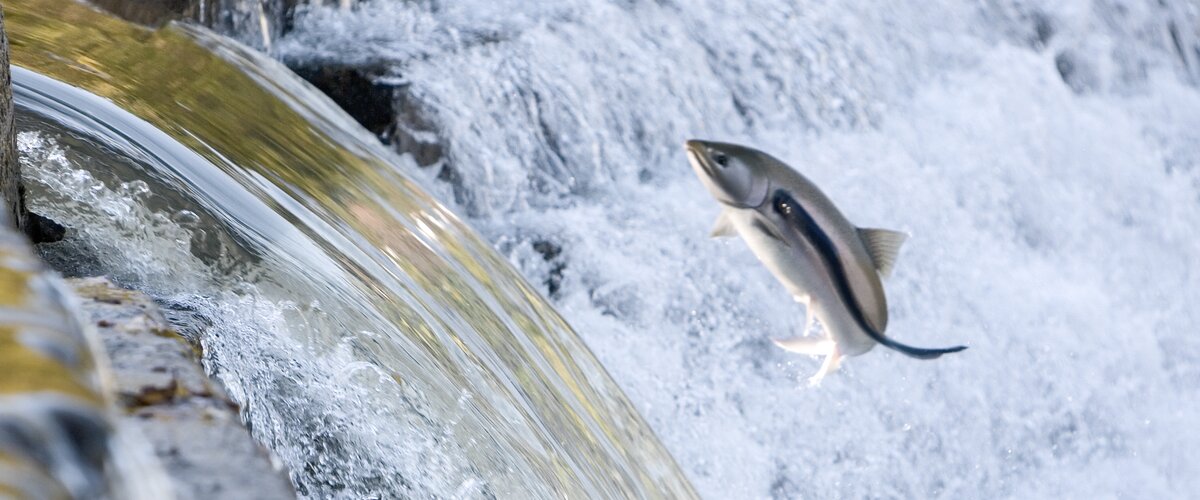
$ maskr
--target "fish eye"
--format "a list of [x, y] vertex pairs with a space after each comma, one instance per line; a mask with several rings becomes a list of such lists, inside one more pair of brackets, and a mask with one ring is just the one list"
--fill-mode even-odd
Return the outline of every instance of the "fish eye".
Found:
[[728, 166], [728, 157], [723, 153], [718, 152], [714, 154], [713, 159], [719, 166], [724, 167]]

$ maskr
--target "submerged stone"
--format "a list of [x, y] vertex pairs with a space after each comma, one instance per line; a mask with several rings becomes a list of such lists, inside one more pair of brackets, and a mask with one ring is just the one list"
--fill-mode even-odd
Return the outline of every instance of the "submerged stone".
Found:
[[162, 464], [177, 499], [227, 498], [231, 497], [265, 499], [295, 498], [286, 473], [274, 465], [267, 451], [255, 442], [239, 418], [236, 405], [221, 388], [208, 379], [197, 356], [198, 350], [170, 327], [153, 301], [143, 293], [119, 288], [104, 278], [69, 279], [69, 284], [82, 300], [81, 309], [95, 326], [110, 360], [117, 396], [123, 413], [120, 420], [141, 432]]

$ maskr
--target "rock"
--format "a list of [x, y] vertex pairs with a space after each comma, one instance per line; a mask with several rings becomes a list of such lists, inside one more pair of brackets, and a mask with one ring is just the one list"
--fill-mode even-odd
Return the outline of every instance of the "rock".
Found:
[[[236, 405], [206, 376], [198, 361], [198, 348], [186, 342], [168, 326], [155, 304], [144, 294], [118, 288], [103, 278], [69, 279], [70, 291], [35, 259], [27, 242], [13, 230], [0, 227], [0, 498], [166, 498], [170, 489], [176, 499], [229, 498], [275, 499], [296, 497], [287, 476], [252, 438], [239, 419]], [[118, 436], [153, 450], [154, 457], [129, 449]], [[82, 300], [70, 297], [72, 289]]]
[[0, 498], [104, 498], [122, 490], [111, 485], [107, 471], [111, 461], [112, 407], [98, 362], [93, 339], [79, 323], [57, 277], [46, 271], [18, 230], [27, 227], [15, 137], [8, 40], [4, 28], [3, 14], [0, 10], [0, 398]]
[[285, 472], [275, 465], [266, 451], [254, 441], [238, 416], [237, 406], [218, 385], [209, 380], [199, 362], [199, 346], [190, 344], [169, 326], [155, 303], [143, 293], [118, 288], [104, 278], [82, 278], [67, 281], [82, 301], [82, 311], [94, 324], [110, 360], [119, 405], [124, 411], [123, 420], [139, 430], [154, 449], [174, 489], [176, 499], [235, 498], [275, 499], [296, 497]]
[[26, 212], [24, 232], [34, 244], [47, 243], [53, 243], [63, 240], [66, 234], [66, 228], [53, 220], [34, 212]]
[[559, 290], [561, 286], [563, 278], [563, 274], [566, 268], [566, 262], [559, 258], [562, 253], [562, 246], [551, 241], [543, 239], [539, 239], [532, 243], [533, 249], [541, 255], [544, 261], [550, 263], [550, 268], [546, 278], [543, 283], [547, 288], [547, 295], [554, 299], [559, 298]]
[[25, 204], [20, 165], [15, 142], [15, 117], [13, 104], [9, 58], [10, 52], [7, 36], [4, 27], [3, 12], [0, 8], [0, 201], [2, 201], [0, 212], [0, 224], [6, 223], [23, 231], [36, 243], [61, 241], [65, 234], [65, 228], [50, 219], [28, 212]]
[[394, 93], [392, 127], [390, 136], [384, 138], [385, 142], [391, 145], [400, 154], [411, 154], [419, 166], [426, 167], [443, 163], [443, 175], [450, 176], [456, 175], [450, 165], [446, 165], [443, 140], [439, 135], [430, 113], [420, 101], [409, 93], [406, 87]]
[[44, 269], [23, 237], [11, 228], [0, 226], [0, 497], [14, 496], [32, 498], [97, 498], [118, 491], [106, 473], [111, 462], [112, 406], [94, 338], [73, 313], [72, 302], [58, 278]]
[[378, 83], [376, 78], [367, 70], [351, 67], [327, 65], [310, 65], [308, 66], [291, 66], [292, 70], [325, 94], [366, 128], [376, 135], [383, 135], [392, 123], [392, 105], [394, 86]]
[[298, 0], [90, 0], [93, 4], [125, 20], [151, 27], [159, 27], [171, 21], [184, 21], [197, 23], [256, 48], [269, 51], [273, 42], [290, 29], [292, 16]]
[[3, 200], [3, 208], [1, 217], [17, 228], [25, 228], [25, 215], [19, 161], [16, 151], [14, 114], [9, 63], [9, 47], [8, 40], [3, 28], [3, 14], [0, 10], [0, 196]]
[[[384, 71], [380, 69], [310, 62], [288, 64], [292, 70], [330, 98], [358, 122], [399, 153], [411, 155], [420, 167], [428, 167], [444, 162], [444, 145], [425, 107], [409, 93], [407, 86], [385, 83], [380, 76]], [[443, 167], [442, 176], [453, 175], [452, 169]]]
[[199, 19], [203, 17], [212, 17], [211, 12], [219, 2], [211, 2], [207, 4], [200, 0], [90, 0], [91, 3], [109, 12], [129, 21], [144, 25], [158, 27], [172, 20], [193, 19]]

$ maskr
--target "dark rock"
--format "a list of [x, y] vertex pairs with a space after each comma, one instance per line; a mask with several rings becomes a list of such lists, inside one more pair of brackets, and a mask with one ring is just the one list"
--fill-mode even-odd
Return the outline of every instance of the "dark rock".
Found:
[[90, 0], [93, 4], [125, 20], [152, 27], [160, 27], [171, 21], [194, 22], [259, 49], [270, 49], [271, 44], [290, 29], [297, 0]]
[[[386, 72], [380, 68], [333, 65], [307, 62], [290, 64], [292, 70], [330, 98], [359, 123], [399, 153], [411, 155], [419, 166], [426, 167], [441, 163], [444, 159], [444, 147], [431, 118], [430, 113], [418, 99], [411, 95], [407, 86], [386, 83], [379, 77]], [[441, 175], [453, 175], [453, 171], [443, 168]]]
[[445, 160], [444, 147], [429, 112], [421, 102], [410, 93], [406, 87], [399, 87], [394, 95], [394, 106], [393, 110], [394, 120], [390, 135], [384, 138], [397, 152], [410, 154], [418, 164], [423, 167], [435, 165]]
[[9, 63], [9, 43], [3, 26], [4, 20], [2, 11], [0, 11], [0, 199], [3, 203], [3, 209], [0, 213], [0, 219], [6, 219], [12, 225], [18, 228], [24, 228], [26, 219], [21, 181], [19, 158], [16, 151], [15, 134], [15, 118], [12, 98], [11, 79]]
[[562, 253], [562, 246], [546, 240], [540, 240], [533, 243], [533, 249], [543, 256], [544, 260], [549, 261], [555, 259]]
[[52, 220], [34, 212], [28, 212], [26, 215], [26, 223], [24, 227], [24, 232], [34, 244], [47, 243], [52, 243], [60, 241], [65, 237], [66, 231], [65, 227]]
[[[200, 0], [90, 0], [93, 4], [123, 19], [139, 24], [151, 26], [160, 26], [172, 20], [199, 19], [205, 16], [212, 17], [212, 10], [217, 7], [219, 2], [214, 1], [206, 4]], [[207, 6], [207, 12], [200, 11]]]
[[551, 267], [543, 284], [547, 287], [547, 293], [550, 298], [558, 298], [558, 293], [561, 288], [563, 278], [563, 274], [566, 268], [566, 263], [560, 257], [562, 253], [562, 246], [547, 240], [539, 240], [532, 243], [533, 249], [539, 253], [545, 261], [550, 263]]
[[377, 83], [375, 78], [365, 70], [351, 67], [321, 66], [296, 66], [291, 69], [329, 97], [363, 126], [376, 135], [382, 135], [390, 128], [393, 121], [392, 107], [394, 86]]

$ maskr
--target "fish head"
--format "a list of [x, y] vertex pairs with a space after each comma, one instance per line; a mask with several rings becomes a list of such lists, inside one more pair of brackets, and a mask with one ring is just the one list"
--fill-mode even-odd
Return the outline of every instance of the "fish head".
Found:
[[697, 140], [688, 140], [685, 145], [690, 164], [704, 185], [717, 200], [723, 204], [737, 208], [755, 208], [761, 206], [766, 200], [770, 186], [765, 153], [748, 147], [734, 144]]

